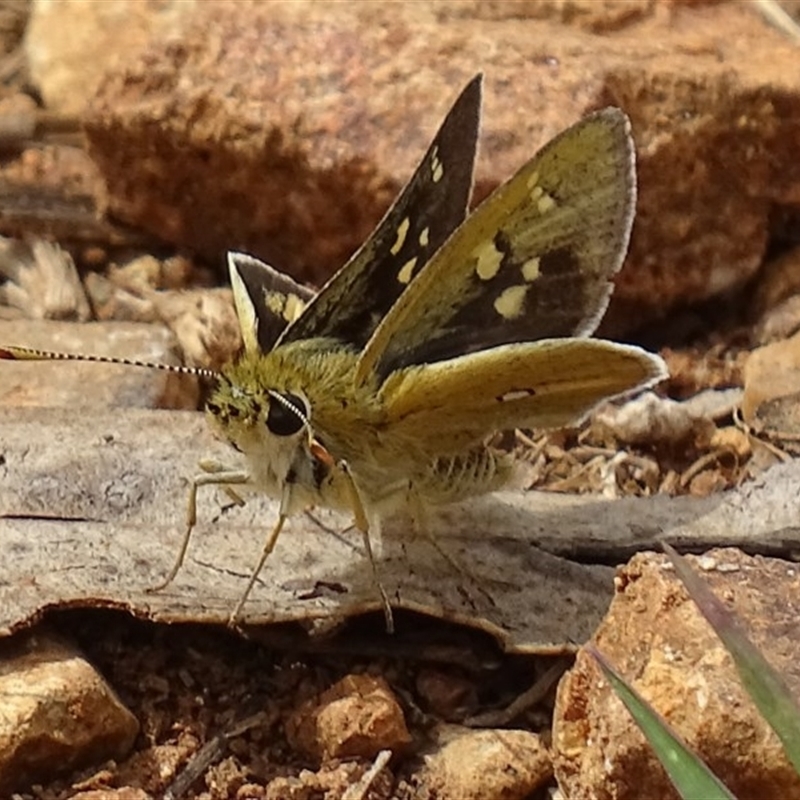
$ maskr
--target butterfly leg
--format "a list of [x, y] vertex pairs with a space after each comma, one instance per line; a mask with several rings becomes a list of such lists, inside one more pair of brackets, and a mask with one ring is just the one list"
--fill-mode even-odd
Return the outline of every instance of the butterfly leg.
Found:
[[381, 582], [373, 552], [369, 532], [369, 524], [360, 493], [346, 462], [342, 461], [338, 464], [345, 479], [345, 487], [348, 495], [348, 499], [354, 516], [356, 526], [361, 532], [364, 545], [372, 570], [374, 582], [380, 595], [383, 607], [387, 633], [394, 633], [393, 613], [385, 590]]
[[277, 541], [279, 535], [286, 521], [288, 515], [282, 510], [289, 504], [282, 502], [281, 509], [278, 519], [274, 527], [265, 541], [260, 557], [256, 566], [252, 572], [249, 580], [236, 606], [230, 615], [228, 621], [229, 626], [234, 627], [237, 623], [240, 614], [251, 592], [267, 558], [273, 550]]
[[343, 545], [354, 551], [358, 549], [344, 534], [348, 533], [355, 525], [352, 524], [340, 531], [325, 523], [319, 516], [309, 509], [305, 509], [303, 513], [309, 520], [321, 530], [337, 539]]
[[[345, 479], [345, 488], [354, 517], [356, 527], [361, 531], [364, 544], [372, 569], [374, 580], [380, 594], [384, 610], [387, 632], [392, 633], [394, 629], [393, 614], [384, 588], [379, 579], [376, 562], [373, 555], [369, 533], [369, 523], [356, 485], [346, 465], [343, 461], [339, 466]], [[287, 485], [281, 504], [281, 512], [276, 524], [266, 540], [259, 560], [251, 575], [247, 585], [229, 619], [228, 624], [234, 627], [267, 558], [273, 550], [279, 535], [289, 515], [289, 510], [293, 507], [291, 491], [291, 485]]]
[[[202, 459], [199, 463], [200, 468], [205, 472], [210, 473], [215, 473], [228, 471], [224, 464], [213, 459]], [[221, 486], [222, 491], [227, 495], [236, 506], [241, 507], [247, 504], [239, 493], [237, 493], [230, 485]]]
[[165, 580], [149, 589], [149, 591], [159, 591], [167, 587], [174, 579], [183, 564], [192, 532], [197, 520], [197, 491], [200, 486], [213, 485], [245, 484], [250, 481], [250, 474], [240, 471], [226, 470], [222, 465], [207, 463], [202, 468], [211, 467], [203, 474], [197, 475], [192, 479], [187, 500], [186, 527], [178, 555]]

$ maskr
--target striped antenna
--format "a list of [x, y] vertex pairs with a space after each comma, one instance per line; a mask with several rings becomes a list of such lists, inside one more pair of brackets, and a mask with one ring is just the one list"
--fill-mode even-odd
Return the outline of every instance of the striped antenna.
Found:
[[92, 355], [74, 354], [5, 345], [0, 345], [0, 359], [11, 360], [44, 361], [76, 361], [101, 363], [131, 366], [160, 370], [168, 372], [195, 376], [215, 380], [219, 379], [219, 373], [209, 369], [203, 368], [171, 365], [104, 356]]

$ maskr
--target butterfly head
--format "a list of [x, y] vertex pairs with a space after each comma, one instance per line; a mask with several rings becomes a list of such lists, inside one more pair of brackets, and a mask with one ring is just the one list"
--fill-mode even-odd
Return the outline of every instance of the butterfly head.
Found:
[[269, 494], [282, 497], [288, 486], [302, 486], [312, 499], [328, 477], [334, 465], [333, 459], [322, 444], [314, 438], [310, 420], [310, 408], [308, 400], [302, 392], [283, 389], [265, 389], [261, 386], [235, 381], [223, 374], [206, 407], [207, 413], [213, 425], [224, 439], [245, 456], [254, 483]]
[[259, 387], [250, 388], [245, 385], [232, 381], [223, 375], [205, 408], [214, 425], [237, 450], [247, 453], [255, 448], [268, 447], [271, 451], [277, 449], [294, 449], [301, 441], [310, 439], [311, 433], [308, 402], [302, 394]]

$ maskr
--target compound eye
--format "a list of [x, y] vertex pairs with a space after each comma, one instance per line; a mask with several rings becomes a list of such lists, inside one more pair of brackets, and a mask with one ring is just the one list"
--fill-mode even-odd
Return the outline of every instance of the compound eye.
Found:
[[271, 433], [278, 436], [288, 436], [298, 433], [307, 423], [307, 412], [304, 401], [299, 397], [290, 393], [283, 393], [271, 392], [270, 401], [266, 422], [266, 426]]

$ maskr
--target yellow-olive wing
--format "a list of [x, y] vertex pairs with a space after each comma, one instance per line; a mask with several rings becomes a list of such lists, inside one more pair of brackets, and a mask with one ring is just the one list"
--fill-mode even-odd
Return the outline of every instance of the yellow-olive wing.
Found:
[[381, 386], [380, 397], [385, 413], [385, 428], [395, 441], [421, 447], [433, 455], [461, 451], [495, 432], [519, 427], [554, 428], [576, 423], [600, 402], [655, 383], [666, 376], [666, 368], [661, 358], [637, 347], [587, 338], [567, 338], [508, 345], [429, 365], [414, 366], [393, 372]]
[[586, 117], [551, 141], [509, 181], [498, 188], [464, 223], [420, 271], [381, 322], [361, 356], [356, 380], [367, 381], [374, 372], [380, 381], [406, 366], [436, 362], [505, 344], [557, 337], [587, 336], [593, 332], [606, 307], [612, 287], [610, 280], [621, 266], [628, 244], [635, 206], [634, 150], [627, 117], [619, 109], [609, 108]]

